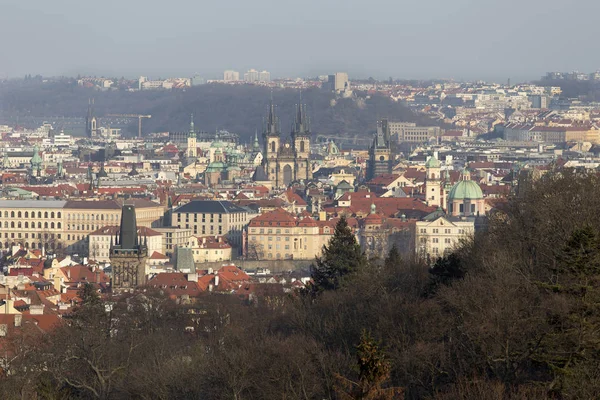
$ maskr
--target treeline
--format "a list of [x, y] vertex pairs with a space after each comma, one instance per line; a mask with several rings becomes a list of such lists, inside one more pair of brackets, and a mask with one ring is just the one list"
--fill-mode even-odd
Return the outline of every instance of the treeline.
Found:
[[85, 301], [64, 326], [52, 334], [16, 339], [13, 344], [19, 351], [0, 383], [0, 398], [76, 399], [81, 398], [118, 399], [394, 399], [593, 399], [600, 395], [600, 219], [596, 218], [600, 196], [600, 177], [563, 170], [550, 172], [519, 190], [519, 197], [512, 198], [502, 210], [492, 214], [487, 231], [466, 242], [452, 254], [438, 261], [431, 270], [417, 260], [402, 259], [395, 250], [378, 260], [366, 260], [343, 219], [313, 271], [314, 284], [301, 294], [284, 297], [262, 297], [250, 306], [229, 295], [208, 295], [192, 306], [176, 305], [159, 293], [145, 292], [111, 303], [110, 310], [90, 292], [81, 294]]
[[[216, 84], [191, 87], [185, 90], [128, 92], [124, 91], [111, 91], [105, 92], [79, 87], [72, 82], [64, 81], [45, 83], [34, 81], [11, 82], [4, 84], [0, 91], [0, 115], [5, 119], [15, 120], [19, 117], [47, 117], [52, 116], [85, 117], [89, 99], [94, 97], [96, 114], [99, 118], [108, 114], [149, 114], [153, 117], [144, 121], [144, 132], [185, 131], [189, 129], [190, 113], [194, 114], [197, 129], [213, 132], [217, 129], [224, 129], [240, 134], [244, 140], [249, 140], [256, 130], [261, 131], [271, 94], [270, 88], [246, 85], [233, 86]], [[361, 135], [376, 130], [376, 120], [383, 118], [393, 120], [433, 124], [427, 118], [418, 116], [405, 107], [384, 96], [377, 95], [358, 101], [351, 99], [339, 99], [333, 105], [334, 95], [326, 90], [313, 89], [302, 92], [302, 102], [307, 104], [314, 133], [321, 134]], [[278, 107], [277, 113], [281, 120], [282, 133], [289, 133], [295, 108], [300, 96], [298, 91], [278, 89], [273, 91], [273, 98]], [[133, 132], [137, 132], [137, 125], [132, 123]]]

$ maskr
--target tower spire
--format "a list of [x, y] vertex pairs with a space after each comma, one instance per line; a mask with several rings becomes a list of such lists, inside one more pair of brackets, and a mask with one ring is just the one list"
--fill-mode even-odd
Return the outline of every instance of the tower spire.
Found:
[[266, 124], [265, 135], [279, 135], [278, 125], [279, 121], [275, 113], [275, 107], [272, 96], [272, 90], [271, 93], [271, 97], [267, 119]]
[[189, 137], [195, 137], [196, 133], [195, 134], [194, 121], [194, 115], [195, 114], [191, 113], [190, 122]]

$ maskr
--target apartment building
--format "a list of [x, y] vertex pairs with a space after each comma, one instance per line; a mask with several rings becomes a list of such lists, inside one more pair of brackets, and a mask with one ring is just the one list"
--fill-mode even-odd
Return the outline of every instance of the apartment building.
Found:
[[247, 209], [235, 205], [228, 201], [192, 201], [179, 207], [173, 211], [173, 225], [180, 228], [191, 229], [193, 235], [203, 236], [207, 235], [214, 236], [224, 236], [231, 245], [236, 248], [241, 249], [242, 243], [242, 236], [243, 230], [254, 215], [249, 213]]
[[444, 216], [438, 216], [429, 220], [417, 221], [415, 228], [415, 233], [416, 253], [423, 257], [430, 257], [434, 259], [442, 256], [453, 250], [460, 240], [468, 237], [474, 233], [475, 227], [473, 220]]
[[[87, 201], [83, 200], [0, 200], [0, 249], [5, 251], [15, 245], [21, 245], [27, 248], [35, 249], [44, 248], [71, 253], [88, 254], [88, 235], [100, 228], [109, 225], [118, 225], [120, 221], [122, 201], [110, 200]], [[136, 206], [141, 218], [138, 218], [138, 226], [151, 226], [160, 223], [164, 210], [160, 204], [144, 200], [126, 200]]]
[[309, 217], [300, 220], [290, 213], [281, 209], [277, 209], [254, 218], [250, 222], [248, 229], [248, 237], [246, 249], [246, 256], [251, 259], [267, 260], [278, 259], [298, 259], [310, 260], [321, 254], [323, 246], [328, 243], [333, 234], [335, 227], [333, 223], [326, 221], [317, 221]]

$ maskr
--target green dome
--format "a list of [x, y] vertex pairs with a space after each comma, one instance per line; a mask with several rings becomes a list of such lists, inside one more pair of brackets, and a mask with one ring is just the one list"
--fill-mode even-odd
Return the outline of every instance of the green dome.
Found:
[[473, 200], [478, 199], [482, 199], [483, 195], [482, 191], [480, 187], [475, 181], [469, 180], [461, 180], [453, 186], [449, 193], [448, 198], [450, 201], [455, 200], [469, 199]]
[[436, 155], [432, 155], [427, 161], [425, 164], [425, 167], [428, 168], [439, 168], [441, 167], [441, 163], [439, 161], [435, 156]]
[[207, 172], [220, 172], [224, 170], [226, 166], [225, 165], [223, 162], [216, 161], [218, 162], [213, 162], [208, 165], [206, 171]]

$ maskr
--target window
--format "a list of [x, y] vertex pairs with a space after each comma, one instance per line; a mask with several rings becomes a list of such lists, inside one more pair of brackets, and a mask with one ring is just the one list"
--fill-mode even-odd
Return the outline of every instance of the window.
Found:
[[18, 213], [18, 218], [21, 218], [22, 216], [22, 214], [20, 210]]
[[44, 212], [44, 218], [46, 218], [47, 220], [48, 216], [48, 212]]
[[58, 212], [57, 214], [57, 218], [61, 218], [61, 212]]
[[436, 227], [435, 229], [434, 227], [433, 232], [435, 234], [439, 233], [439, 231]]
[[55, 218], [55, 213], [53, 212], [51, 212], [51, 218]]
[[445, 229], [445, 234], [450, 234], [451, 233], [451, 229], [447, 229], [449, 228]]
[[420, 233], [426, 233], [426, 228], [421, 228], [420, 231]]
[[11, 218], [14, 218], [15, 216], [15, 215], [14, 211], [11, 211]]
[[439, 239], [437, 238], [433, 238], [432, 241], [434, 243], [438, 243], [439, 241]]
[[445, 238], [444, 242], [447, 244], [450, 244], [451, 243], [451, 239], [449, 238]]

